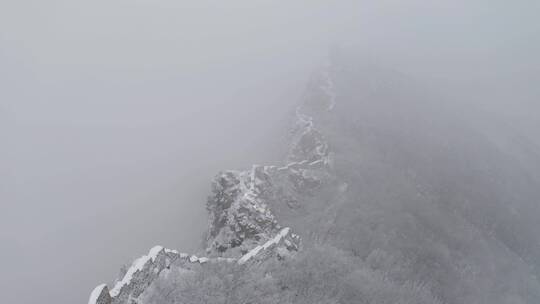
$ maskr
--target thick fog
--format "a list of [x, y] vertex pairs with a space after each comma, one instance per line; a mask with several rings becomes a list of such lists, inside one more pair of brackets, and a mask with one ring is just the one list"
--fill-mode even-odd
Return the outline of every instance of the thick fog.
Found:
[[[280, 161], [280, 145], [293, 104], [297, 101], [312, 70], [323, 64], [330, 49], [338, 48], [357, 53], [364, 61], [381, 65], [407, 75], [449, 103], [462, 103], [462, 111], [499, 121], [501, 125], [540, 145], [540, 58], [540, 2], [532, 0], [510, 1], [244, 1], [121, 0], [117, 1], [0, 1], [0, 232], [1, 290], [3, 303], [82, 303], [96, 284], [114, 279], [120, 267], [157, 244], [189, 251], [197, 248], [206, 225], [205, 202], [212, 176], [220, 170], [247, 167], [254, 163]], [[490, 126], [485, 132], [498, 133]]]

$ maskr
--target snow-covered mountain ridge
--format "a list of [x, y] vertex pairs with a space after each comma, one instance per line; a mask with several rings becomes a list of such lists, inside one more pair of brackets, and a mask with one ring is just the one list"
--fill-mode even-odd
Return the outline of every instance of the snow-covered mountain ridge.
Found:
[[207, 209], [209, 213], [209, 222], [206, 240], [206, 256], [202, 257], [156, 246], [147, 254], [134, 261], [123, 277], [118, 280], [110, 290], [106, 284], [98, 285], [91, 294], [88, 304], [107, 304], [134, 303], [150, 284], [163, 273], [174, 267], [194, 271], [208, 263], [236, 263], [240, 265], [272, 258], [283, 259], [295, 254], [301, 247], [301, 237], [293, 232], [289, 227], [282, 227], [272, 211], [272, 205], [284, 203], [291, 209], [298, 207], [298, 196], [308, 193], [333, 180], [332, 167], [332, 154], [324, 138], [315, 127], [312, 113], [331, 111], [335, 104], [335, 93], [328, 68], [312, 79], [310, 93], [296, 109], [292, 141], [285, 165], [254, 165], [251, 169], [244, 171], [230, 170], [219, 173], [212, 181], [212, 192], [207, 201]]
[[209, 215], [208, 231], [197, 257], [157, 247], [140, 259], [112, 286], [101, 285], [92, 293], [91, 304], [231, 303], [262, 304], [338, 304], [375, 303], [454, 304], [469, 303], [510, 304], [540, 303], [540, 238], [538, 234], [540, 183], [535, 171], [538, 158], [531, 155], [529, 161], [507, 153], [485, 136], [475, 117], [485, 117], [472, 111], [465, 117], [459, 104], [445, 103], [406, 76], [371, 64], [364, 64], [344, 54], [333, 59], [334, 65], [313, 76], [298, 107], [291, 114], [294, 124], [283, 163], [252, 166], [246, 170], [221, 171], [212, 181], [212, 189], [206, 205]]

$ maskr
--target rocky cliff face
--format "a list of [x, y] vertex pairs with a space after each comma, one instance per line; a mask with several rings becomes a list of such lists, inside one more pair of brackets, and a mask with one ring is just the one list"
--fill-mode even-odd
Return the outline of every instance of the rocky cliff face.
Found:
[[296, 110], [289, 154], [284, 165], [255, 165], [244, 171], [230, 170], [221, 172], [212, 180], [212, 191], [207, 202], [209, 221], [206, 243], [206, 257], [200, 257], [157, 246], [151, 249], [148, 255], [143, 256], [135, 261], [122, 278], [117, 281], [110, 290], [106, 284], [99, 285], [91, 294], [88, 304], [105, 304], [138, 303], [138, 298], [153, 281], [166, 269], [173, 267], [196, 271], [208, 263], [234, 263], [239, 264], [254, 263], [273, 258], [287, 259], [301, 248], [301, 237], [293, 232], [290, 227], [283, 227], [272, 211], [277, 205], [285, 204], [292, 209], [299, 207], [299, 197], [312, 192], [334, 179], [332, 171], [332, 154], [325, 139], [315, 126], [313, 114], [322, 115], [334, 107], [335, 95], [330, 75], [330, 68], [326, 68], [314, 77], [310, 83], [309, 92]]

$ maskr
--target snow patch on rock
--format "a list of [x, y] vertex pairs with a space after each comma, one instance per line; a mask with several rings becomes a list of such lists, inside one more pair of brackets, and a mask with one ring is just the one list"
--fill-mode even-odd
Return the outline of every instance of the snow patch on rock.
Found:
[[117, 296], [120, 292], [122, 288], [130, 283], [135, 273], [142, 270], [145, 265], [150, 261], [154, 262], [159, 252], [165, 249], [161, 246], [154, 246], [150, 251], [148, 255], [145, 255], [134, 261], [132, 265], [128, 270], [124, 276], [123, 279], [116, 283], [114, 287], [110, 291], [111, 298]]
[[[104, 293], [108, 293], [108, 289], [106, 284], [100, 284], [102, 285], [98, 285], [91, 293], [89, 299], [88, 304], [102, 304], [98, 302], [103, 296]], [[99, 301], [102, 302], [104, 301]]]
[[261, 250], [265, 250], [269, 248], [273, 245], [277, 244], [289, 233], [290, 229], [289, 227], [282, 229], [276, 236], [265, 243], [263, 245], [257, 246], [239, 259], [237, 264], [243, 264], [247, 262], [249, 260], [257, 255]]

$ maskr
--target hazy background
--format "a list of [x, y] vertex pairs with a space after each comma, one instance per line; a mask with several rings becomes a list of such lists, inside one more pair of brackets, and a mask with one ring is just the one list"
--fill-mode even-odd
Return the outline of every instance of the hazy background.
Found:
[[144, 253], [156, 243], [190, 252], [196, 248], [207, 223], [204, 205], [210, 179], [218, 170], [244, 167], [256, 162], [273, 162], [278, 156], [276, 149], [292, 103], [297, 99], [311, 70], [323, 62], [329, 48], [336, 45], [362, 54], [366, 60], [381, 64], [411, 76], [451, 102], [462, 102], [464, 111], [475, 109], [535, 142], [540, 144], [540, 58], [539, 1], [343, 1], [139, 1], [23, 1], [0, 1], [0, 247], [2, 303], [84, 303], [95, 285], [115, 279], [119, 267]]

